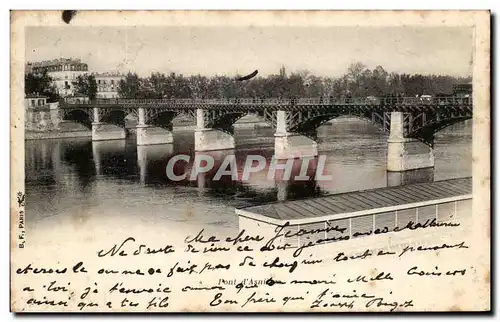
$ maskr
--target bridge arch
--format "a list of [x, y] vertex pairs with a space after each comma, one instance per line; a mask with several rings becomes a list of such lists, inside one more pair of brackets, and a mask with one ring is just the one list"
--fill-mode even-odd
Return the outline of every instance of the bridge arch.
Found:
[[83, 109], [73, 109], [68, 111], [64, 111], [64, 112], [62, 116], [60, 120], [73, 122], [84, 125], [86, 128], [91, 129], [92, 127], [93, 117], [91, 113], [91, 111]]
[[121, 127], [125, 127], [125, 120], [126, 116], [130, 113], [124, 110], [109, 110], [111, 111], [107, 111], [103, 112], [100, 116], [100, 120], [99, 121], [103, 123], [112, 124]]
[[215, 116], [210, 119], [207, 123], [207, 127], [208, 127], [222, 131], [232, 135], [234, 134], [234, 124], [244, 117], [249, 115], [249, 113], [253, 113], [258, 119], [264, 122], [273, 127], [273, 117], [271, 113], [266, 114], [265, 111], [233, 111], [229, 112], [225, 111], [225, 112]]
[[212, 128], [225, 132], [229, 134], [234, 134], [234, 123], [237, 123], [236, 122], [247, 114], [246, 112], [227, 112], [223, 114], [222, 114], [208, 122], [207, 125]]
[[388, 113], [380, 112], [370, 112], [354, 114], [350, 113], [334, 112], [324, 111], [326, 112], [314, 113], [309, 113], [306, 115], [302, 114], [294, 115], [290, 115], [288, 121], [290, 124], [288, 130], [294, 133], [301, 134], [314, 140], [317, 140], [317, 129], [321, 126], [334, 119], [341, 117], [351, 117], [366, 121], [382, 131], [386, 132], [389, 131], [390, 125], [390, 116]]
[[448, 127], [458, 123], [464, 122], [467, 120], [472, 119], [472, 115], [468, 115], [466, 116], [461, 116], [444, 119], [433, 119], [423, 124], [421, 123], [413, 126], [409, 125], [408, 137], [416, 139], [424, 143], [432, 148], [434, 145], [434, 135], [440, 131]]
[[193, 113], [189, 113], [188, 111], [178, 110], [165, 110], [150, 114], [147, 119], [146, 124], [155, 126], [163, 128], [168, 130], [172, 130], [172, 122], [177, 118], [183, 116], [195, 120]]
[[[367, 121], [379, 129], [384, 132], [390, 132], [390, 127], [391, 113], [379, 111], [351, 114], [353, 113], [326, 112], [292, 115], [289, 116], [289, 126], [288, 130], [293, 133], [301, 134], [316, 141], [317, 137], [316, 131], [320, 126], [333, 119], [341, 117], [352, 117]], [[449, 126], [472, 118], [472, 114], [466, 113], [456, 113], [458, 114], [430, 112], [405, 113], [404, 121], [405, 137], [417, 139], [432, 148], [434, 143], [434, 134]]]

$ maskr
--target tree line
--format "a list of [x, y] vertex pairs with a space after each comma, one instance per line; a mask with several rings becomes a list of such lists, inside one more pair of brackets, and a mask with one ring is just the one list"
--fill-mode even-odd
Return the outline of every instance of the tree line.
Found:
[[[148, 98], [152, 99], [169, 98], [232, 98], [253, 97], [264, 98], [279, 97], [284, 98], [307, 97], [333, 97], [338, 98], [395, 95], [411, 96], [420, 95], [452, 95], [454, 84], [469, 83], [472, 77], [458, 77], [454, 76], [388, 73], [381, 65], [371, 70], [362, 63], [358, 62], [350, 65], [344, 75], [340, 77], [318, 77], [305, 70], [296, 71], [287, 75], [283, 67], [278, 75], [272, 75], [265, 77], [258, 76], [249, 80], [239, 81], [238, 76], [232, 77], [217, 75], [210, 77], [198, 75], [186, 76], [174, 73], [165, 74], [156, 72], [147, 77], [140, 77], [135, 73], [129, 73], [119, 82], [118, 93], [121, 98]], [[28, 74], [25, 78], [25, 88], [26, 94], [37, 92], [50, 97], [56, 97], [55, 89], [49, 76], [45, 72], [41, 75]], [[86, 96], [92, 99], [96, 97], [97, 87], [94, 76], [78, 76], [74, 86], [75, 94]]]
[[31, 73], [25, 74], [25, 95], [38, 93], [40, 95], [48, 97], [49, 102], [57, 101], [58, 97], [55, 85], [52, 79], [48, 74], [45, 69], [41, 74], [35, 74]]
[[[55, 102], [59, 100], [61, 96], [57, 89], [53, 78], [48, 73], [46, 69], [42, 73], [38, 74], [29, 73], [25, 74], [25, 95], [38, 93], [40, 95], [48, 97], [48, 102]], [[95, 99], [97, 94], [97, 83], [94, 75], [79, 75], [69, 86], [73, 86], [73, 91], [74, 95], [88, 97], [91, 99]]]
[[246, 81], [238, 81], [239, 76], [234, 77], [222, 76], [217, 75], [212, 77], [197, 75], [189, 76], [173, 73], [167, 75], [155, 72], [148, 77], [141, 78], [136, 73], [130, 73], [119, 83], [119, 96], [125, 98], [227, 98], [250, 97], [268, 98], [275, 97], [289, 98], [300, 97], [360, 97], [394, 95], [414, 96], [419, 95], [452, 95], [454, 85], [471, 81], [471, 77], [460, 77], [437, 75], [408, 74], [388, 73], [383, 67], [379, 66], [371, 70], [363, 64], [358, 62], [350, 65], [346, 73], [342, 76], [337, 78], [316, 76], [305, 70], [294, 72], [287, 76], [283, 69], [279, 75], [272, 75], [265, 77], [255, 77]]

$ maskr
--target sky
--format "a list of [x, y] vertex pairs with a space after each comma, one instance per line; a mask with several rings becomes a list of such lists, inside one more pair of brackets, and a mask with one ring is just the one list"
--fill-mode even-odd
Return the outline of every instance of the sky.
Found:
[[306, 69], [318, 76], [338, 77], [343, 75], [351, 63], [360, 61], [372, 69], [379, 65], [389, 72], [433, 74], [460, 76], [472, 76], [472, 70], [470, 66], [473, 44], [473, 29], [468, 27], [297, 27], [87, 27], [26, 27], [26, 61], [37, 61], [58, 58], [79, 58], [89, 65], [89, 70], [98, 72], [117, 71], [125, 73], [129, 71], [145, 76], [153, 72], [209, 75], [246, 75], [257, 69], [260, 75], [278, 74], [281, 65], [285, 65], [287, 73]]

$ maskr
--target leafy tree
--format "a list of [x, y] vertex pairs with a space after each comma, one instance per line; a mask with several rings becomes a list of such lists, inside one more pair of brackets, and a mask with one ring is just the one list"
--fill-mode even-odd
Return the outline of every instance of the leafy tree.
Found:
[[75, 92], [76, 94], [88, 97], [90, 100], [94, 100], [96, 98], [97, 92], [97, 83], [94, 75], [78, 75], [74, 84]]
[[59, 96], [50, 76], [45, 69], [41, 74], [37, 74], [29, 73], [25, 75], [25, 94], [32, 94], [37, 93], [40, 95], [47, 96], [49, 101], [52, 102], [59, 100]]
[[302, 77], [298, 74], [293, 74], [293, 72], [287, 80], [287, 86], [286, 97], [291, 98], [295, 98], [305, 96], [306, 91], [305, 90], [305, 85]]
[[140, 81], [139, 84], [139, 89], [136, 95], [142, 98], [147, 98], [158, 99], [162, 98], [166, 95], [167, 89], [166, 75], [158, 73], [153, 73], [148, 77]]
[[310, 97], [318, 97], [323, 96], [325, 91], [324, 89], [323, 82], [323, 78], [312, 75], [308, 75], [305, 80], [304, 78], [305, 92], [305, 96]]
[[191, 76], [187, 81], [191, 93], [193, 98], [204, 98], [208, 90], [208, 82], [209, 82], [207, 77], [199, 75], [195, 75], [197, 76]]
[[173, 97], [184, 98], [190, 98], [192, 97], [192, 93], [191, 88], [189, 84], [189, 78], [185, 78], [181, 73], [181, 75], [177, 75], [173, 80], [173, 85], [172, 92], [174, 93]]
[[347, 74], [346, 75], [350, 85], [348, 89], [349, 90], [353, 93], [357, 92], [361, 83], [361, 79], [364, 71], [366, 67], [363, 63], [359, 62], [355, 62], [357, 63], [352, 63], [348, 68]]
[[136, 73], [129, 73], [125, 77], [125, 79], [120, 80], [118, 88], [118, 93], [120, 97], [125, 98], [141, 98], [142, 95], [141, 90], [141, 81]]
[[392, 73], [388, 76], [388, 80], [386, 90], [386, 94], [395, 94], [393, 95], [399, 94], [403, 94], [405, 91], [401, 78], [401, 75], [400, 75], [396, 73]]
[[119, 93], [121, 97], [130, 98], [234, 98], [249, 97], [262, 98], [281, 97], [285, 98], [304, 97], [332, 97], [336, 99], [348, 97], [359, 97], [364, 98], [371, 95], [380, 97], [386, 94], [402, 94], [408, 96], [426, 94], [435, 95], [439, 93], [446, 93], [451, 94], [454, 84], [470, 81], [470, 78], [463, 78], [450, 76], [388, 73], [382, 66], [377, 66], [372, 70], [368, 69], [363, 63], [357, 62], [350, 65], [345, 74], [339, 77], [319, 77], [306, 70], [301, 70], [290, 73], [288, 77], [286, 73], [264, 77], [259, 76], [245, 81], [239, 81], [233, 77], [216, 75], [211, 77], [197, 75], [185, 77], [181, 74], [171, 73], [167, 75], [160, 73], [152, 73], [149, 77], [140, 78], [135, 74], [130, 73], [120, 82]]
[[379, 65], [373, 70], [370, 81], [371, 85], [370, 90], [371, 90], [370, 94], [376, 96], [382, 96], [387, 93], [388, 85], [388, 74], [384, 69], [383, 67]]

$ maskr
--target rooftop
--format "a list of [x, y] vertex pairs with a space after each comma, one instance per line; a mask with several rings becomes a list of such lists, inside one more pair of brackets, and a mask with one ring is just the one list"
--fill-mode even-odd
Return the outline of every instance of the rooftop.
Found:
[[72, 58], [55, 58], [57, 59], [48, 60], [33, 62], [27, 62], [27, 65], [33, 67], [40, 67], [57, 65], [64, 64], [72, 63], [75, 64], [82, 64], [84, 63], [80, 60], [82, 59]]
[[271, 219], [284, 221], [318, 217], [330, 216], [334, 219], [343, 214], [390, 207], [412, 203], [416, 203], [449, 198], [462, 195], [468, 195], [472, 193], [472, 178], [463, 178], [399, 186], [381, 188], [337, 194], [304, 200], [300, 200], [281, 202], [277, 202], [255, 206], [244, 207], [239, 209], [252, 214], [265, 220], [266, 217]]
[[46, 96], [40, 95], [37, 93], [33, 93], [25, 95], [25, 97], [26, 99], [31, 98], [49, 98]]
[[101, 73], [97, 72], [92, 73], [91, 75], [94, 75], [96, 77], [125, 77], [125, 75], [117, 71], [113, 71], [111, 72], [105, 72]]

